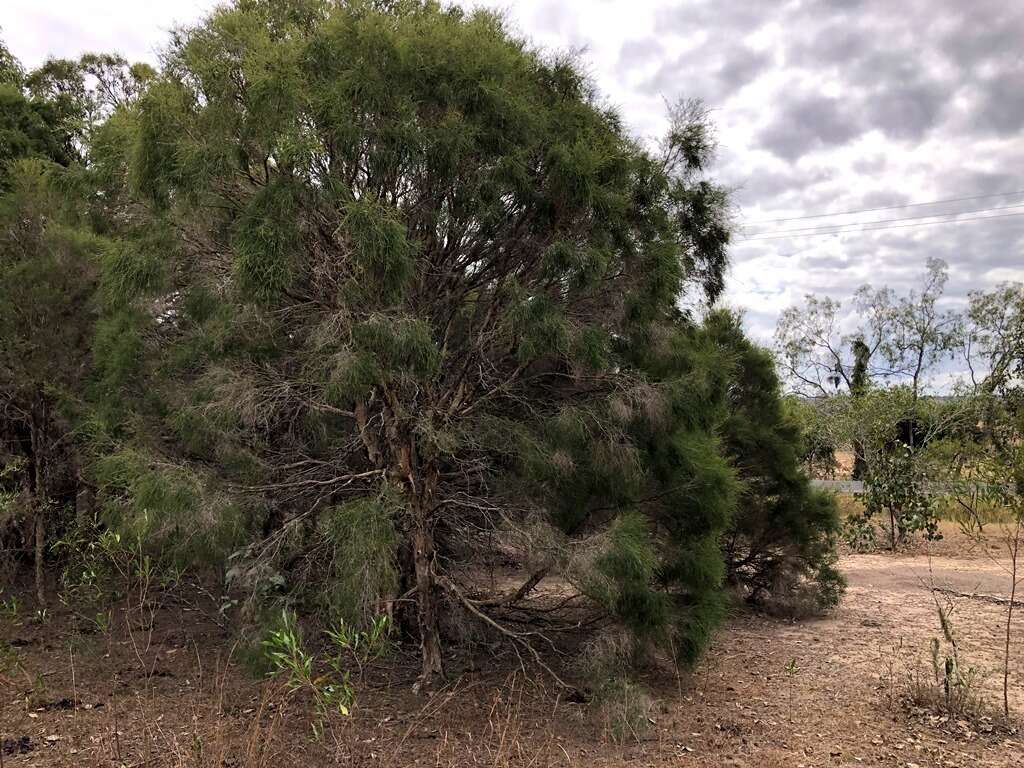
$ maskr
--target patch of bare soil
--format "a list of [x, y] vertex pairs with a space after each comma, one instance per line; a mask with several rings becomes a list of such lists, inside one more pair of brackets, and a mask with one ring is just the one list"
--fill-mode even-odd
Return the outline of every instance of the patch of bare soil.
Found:
[[[648, 731], [624, 746], [613, 744], [594, 707], [561, 694], [538, 673], [526, 681], [512, 657], [461, 659], [450, 665], [451, 683], [428, 698], [411, 694], [413, 661], [368, 669], [352, 718], [333, 720], [320, 741], [311, 736], [309, 702], [277, 681], [256, 682], [235, 663], [231, 635], [194, 606], [168, 602], [156, 614], [151, 628], [129, 613], [130, 624], [103, 634], [82, 634], [72, 616], [58, 611], [42, 624], [9, 616], [0, 620], [0, 737], [3, 765], [64, 768], [93, 766], [238, 768], [345, 765], [368, 766], [782, 766], [1024, 766], [1024, 738], [910, 711], [890, 700], [894, 683], [910, 665], [928, 665], [928, 643], [940, 631], [929, 583], [962, 593], [1002, 594], [1006, 581], [996, 561], [948, 540], [937, 555], [848, 555], [841, 562], [851, 584], [843, 605], [832, 617], [797, 623], [738, 611], [696, 673], [684, 676], [650, 673], [646, 683], [657, 699]], [[982, 682], [984, 694], [995, 704], [1001, 694], [998, 674], [1003, 610], [997, 603], [971, 598], [950, 598], [963, 657], [990, 673]], [[1012, 707], [1024, 713], [1024, 651], [1019, 643], [1012, 662]], [[1017, 640], [1024, 638], [1024, 613], [1013, 628]]]

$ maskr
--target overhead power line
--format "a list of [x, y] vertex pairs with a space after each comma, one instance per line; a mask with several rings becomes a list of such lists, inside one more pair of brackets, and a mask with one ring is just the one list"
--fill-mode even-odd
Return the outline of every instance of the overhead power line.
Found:
[[939, 224], [955, 224], [1018, 216], [1024, 216], [1024, 211], [1013, 213], [999, 214], [991, 216], [980, 216], [965, 218], [926, 222], [914, 222], [906, 224], [891, 224], [883, 226], [870, 226], [870, 223], [863, 225], [863, 229], [848, 229], [828, 231], [818, 231], [799, 234], [775, 234], [745, 238], [741, 243], [763, 240], [786, 239], [843, 234], [858, 234], [862, 232], [879, 231], [902, 228], [927, 226]]
[[922, 214], [914, 216], [858, 222], [850, 222], [842, 224], [824, 224], [807, 227], [769, 231], [755, 233], [750, 237], [756, 237], [762, 235], [768, 235], [807, 232], [812, 232], [817, 230], [839, 228], [854, 227], [932, 218], [957, 216], [975, 213], [980, 213], [1018, 208], [1024, 205], [1024, 201], [1008, 205], [933, 214]]
[[918, 207], [998, 197], [1011, 197], [1024, 196], [1024, 190], [952, 198], [923, 202], [860, 209], [841, 212], [814, 214], [768, 220], [760, 220], [749, 222], [750, 226], [820, 218], [826, 218], [879, 211]]

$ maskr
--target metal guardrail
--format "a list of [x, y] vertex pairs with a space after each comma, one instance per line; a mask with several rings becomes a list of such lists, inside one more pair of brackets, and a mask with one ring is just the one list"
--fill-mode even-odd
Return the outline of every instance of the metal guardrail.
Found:
[[863, 493], [864, 489], [864, 482], [859, 480], [836, 480], [812, 479], [811, 484], [815, 487], [834, 491], [840, 493]]
[[[840, 493], [863, 493], [865, 489], [865, 482], [858, 480], [835, 480], [817, 479], [811, 478], [811, 484], [815, 487]], [[935, 482], [925, 484], [925, 493], [940, 495], [948, 494], [958, 487], [952, 484]], [[977, 487], [996, 488], [997, 486], [979, 483]], [[1001, 490], [1008, 492], [1008, 486], [1002, 486]]]

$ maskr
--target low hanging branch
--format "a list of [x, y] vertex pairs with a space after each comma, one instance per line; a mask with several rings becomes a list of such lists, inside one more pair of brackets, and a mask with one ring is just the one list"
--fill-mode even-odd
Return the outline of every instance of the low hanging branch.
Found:
[[444, 577], [438, 577], [438, 583], [472, 614], [489, 626], [497, 631], [515, 644], [524, 648], [530, 653], [537, 665], [550, 675], [553, 680], [561, 687], [570, 691], [577, 691], [576, 687], [564, 681], [549, 665], [544, 662], [536, 648], [527, 639], [532, 636], [540, 636], [550, 643], [551, 641], [538, 632], [517, 632], [504, 626], [482, 611], [478, 604], [468, 598], [451, 580]]
[[552, 566], [548, 564], [535, 572], [514, 592], [508, 595], [476, 603], [482, 607], [506, 607], [515, 605], [533, 591], [540, 582], [547, 576], [550, 571]]

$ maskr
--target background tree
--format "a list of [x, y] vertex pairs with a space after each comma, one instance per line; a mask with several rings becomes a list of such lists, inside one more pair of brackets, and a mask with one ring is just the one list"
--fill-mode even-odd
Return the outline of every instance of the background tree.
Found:
[[842, 389], [846, 391], [861, 387], [866, 379], [888, 375], [890, 371], [881, 361], [882, 355], [877, 354], [888, 342], [891, 324], [893, 293], [888, 289], [873, 290], [870, 286], [862, 286], [854, 296], [855, 314], [863, 320], [852, 334], [843, 332], [842, 302], [828, 297], [820, 298], [811, 294], [805, 296], [805, 306], [788, 308], [780, 315], [775, 332], [775, 352], [788, 384], [793, 391], [808, 396], [829, 396]]
[[[1007, 596], [1002, 648], [1003, 716], [1009, 717], [1010, 660], [1014, 654], [1013, 620], [1022, 578], [1022, 544], [1024, 540], [1024, 368], [1024, 284], [1007, 283], [987, 292], [972, 292], [962, 331], [962, 354], [970, 375], [969, 385], [960, 394], [967, 415], [940, 443], [934, 461], [937, 476], [949, 486], [949, 494], [957, 506], [962, 529], [983, 546], [979, 547], [1007, 577]], [[987, 524], [998, 528], [1003, 558], [995, 557], [983, 529]]]
[[891, 337], [883, 350], [896, 376], [905, 377], [914, 399], [920, 396], [927, 372], [944, 357], [951, 357], [958, 342], [959, 318], [956, 312], [940, 310], [937, 305], [948, 279], [948, 265], [940, 259], [928, 258], [921, 290], [912, 289], [907, 296], [898, 299], [891, 311]]
[[1021, 351], [1024, 347], [1024, 286], [1020, 283], [1006, 283], [989, 292], [974, 292], [970, 294], [968, 311], [964, 329], [957, 335], [962, 344], [959, 350], [968, 369], [971, 389], [977, 393], [990, 393], [1000, 391], [1011, 397], [1019, 390], [1021, 377]]
[[872, 389], [859, 398], [845, 397], [834, 399], [833, 419], [844, 443], [854, 446], [863, 468], [864, 491], [860, 498], [864, 505], [863, 515], [855, 517], [849, 533], [869, 547], [872, 543], [871, 526], [879, 521], [884, 529], [889, 547], [893, 551], [906, 544], [910, 537], [919, 533], [930, 539], [939, 538], [935, 457], [936, 447], [970, 423], [976, 411], [970, 402], [957, 399], [948, 401], [917, 397], [909, 386]]
[[806, 473], [812, 478], [825, 479], [834, 479], [839, 466], [836, 456], [837, 451], [841, 447], [829, 411], [830, 400], [813, 400], [790, 394], [783, 399], [786, 417], [797, 425], [800, 437], [798, 454], [801, 465]]
[[137, 98], [145, 84], [156, 74], [150, 65], [142, 63], [131, 64], [122, 57], [110, 54], [86, 53], [77, 60], [51, 58], [25, 76], [23, 85], [32, 98], [49, 106], [52, 115], [51, 119], [64, 136], [68, 136], [79, 154], [83, 154], [89, 145], [92, 132], [119, 108], [127, 107]]
[[67, 531], [87, 467], [83, 460], [80, 427], [88, 418], [95, 334], [96, 302], [100, 262], [114, 250], [112, 241], [101, 234], [115, 232], [120, 224], [109, 214], [111, 202], [102, 195], [79, 127], [89, 121], [81, 102], [61, 98], [61, 90], [69, 90], [98, 105], [107, 97], [98, 95], [105, 67], [121, 66], [115, 57], [85, 56], [84, 65], [66, 68], [62, 89], [37, 87], [52, 64], [26, 74], [5, 48], [0, 47], [0, 97], [7, 105], [0, 115], [0, 308], [0, 432], [5, 440], [0, 453], [0, 486], [18, 487], [19, 502], [5, 521], [2, 535], [19, 551], [30, 542], [34, 554], [37, 598], [45, 600], [44, 564], [50, 544]]
[[[856, 338], [851, 345], [854, 359], [850, 382], [850, 397], [856, 400], [863, 397], [867, 392], [870, 386], [869, 363], [871, 351], [862, 338]], [[852, 446], [854, 458], [854, 462], [851, 472], [852, 479], [857, 480], [863, 479], [866, 469], [863, 447], [854, 443]]]
[[95, 283], [95, 260], [102, 244], [86, 229], [76, 225], [76, 217], [56, 188], [61, 170], [41, 159], [27, 157], [8, 165], [9, 192], [0, 199], [0, 416], [7, 445], [3, 464], [17, 468], [5, 479], [21, 484], [22, 500], [20, 512], [11, 522], [23, 522], [23, 543], [33, 542], [37, 598], [45, 602], [44, 561], [48, 542], [47, 529], [74, 501], [77, 479], [70, 434], [75, 407], [89, 363], [90, 333], [93, 321], [91, 298]]
[[794, 391], [807, 396], [830, 396], [838, 391], [861, 392], [868, 381], [879, 383], [906, 383], [915, 397], [920, 395], [927, 381], [927, 374], [943, 357], [952, 356], [959, 344], [960, 324], [957, 313], [942, 310], [938, 305], [948, 278], [948, 266], [940, 259], [928, 259], [921, 291], [912, 288], [905, 296], [898, 296], [890, 288], [864, 285], [854, 293], [852, 316], [843, 316], [841, 302], [833, 298], [808, 295], [803, 306], [789, 308], [781, 314], [775, 333], [775, 351], [786, 382]]
[[75, 157], [71, 136], [60, 127], [55, 106], [46, 100], [32, 97], [26, 90], [26, 74], [19, 63], [0, 40], [0, 192], [7, 190], [10, 183], [8, 176], [10, 166], [15, 160], [25, 157], [41, 157], [67, 166]]

